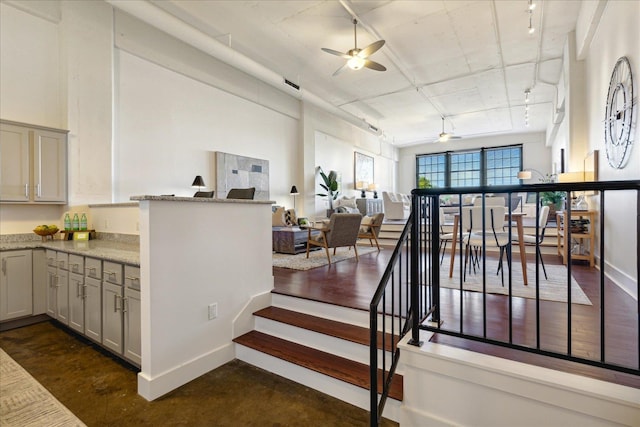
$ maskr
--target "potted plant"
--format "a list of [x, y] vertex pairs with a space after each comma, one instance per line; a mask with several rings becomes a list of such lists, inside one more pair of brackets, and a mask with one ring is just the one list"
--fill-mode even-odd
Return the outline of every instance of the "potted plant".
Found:
[[418, 188], [422, 189], [431, 188], [432, 188], [432, 185], [429, 179], [423, 176], [418, 179]]
[[319, 184], [327, 193], [318, 193], [315, 195], [322, 197], [327, 197], [329, 204], [329, 209], [327, 212], [327, 216], [330, 216], [333, 211], [333, 201], [336, 200], [339, 194], [338, 188], [339, 186], [337, 179], [337, 172], [331, 170], [328, 175], [324, 173], [321, 167], [319, 167], [319, 172], [321, 177], [324, 182]]
[[559, 191], [552, 191], [548, 192], [540, 192], [540, 200], [542, 205], [549, 205], [549, 210], [548, 221], [553, 221], [556, 217], [556, 212], [563, 210], [563, 203], [565, 196], [565, 192]]

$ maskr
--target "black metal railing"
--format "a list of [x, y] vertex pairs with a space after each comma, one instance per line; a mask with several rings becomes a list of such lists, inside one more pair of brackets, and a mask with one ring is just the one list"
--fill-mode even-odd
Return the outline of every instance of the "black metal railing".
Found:
[[[399, 357], [398, 343], [405, 334], [411, 333], [409, 344], [420, 345], [420, 330], [473, 340], [632, 374], [640, 376], [640, 289], [637, 279], [640, 275], [640, 235], [640, 181], [611, 181], [575, 183], [546, 183], [533, 185], [438, 189], [417, 189], [412, 191], [412, 212], [370, 306], [371, 348], [371, 426], [379, 424]], [[459, 249], [449, 255], [458, 261], [458, 284], [443, 291], [445, 280], [451, 281], [446, 268], [441, 271], [441, 237], [444, 226], [451, 227], [450, 221], [440, 224], [441, 198], [454, 195], [462, 202], [464, 194], [482, 197], [481, 205], [487, 207], [487, 196], [491, 193], [502, 193], [507, 199], [505, 230], [508, 239], [504, 277], [506, 324], [498, 337], [487, 325], [490, 321], [495, 325], [496, 317], [488, 319], [487, 261], [487, 241], [492, 235], [482, 232], [482, 243], [467, 268], [474, 262], [482, 276], [481, 287], [473, 292], [481, 295], [482, 304], [471, 306], [465, 297], [470, 293], [465, 287], [465, 246], [467, 231], [460, 226], [454, 237]], [[609, 246], [616, 244], [608, 239], [612, 225], [605, 208], [628, 211], [627, 238], [634, 243], [628, 258], [633, 264], [635, 302], [629, 294], [630, 305], [635, 312], [629, 314], [629, 323], [620, 328], [626, 330], [625, 345], [628, 356], [619, 361], [607, 352], [607, 333], [621, 333], [609, 316], [618, 308], [605, 304], [606, 297], [616, 285], [607, 277], [613, 267], [607, 261]], [[545, 225], [540, 223], [541, 199], [548, 192], [562, 192], [567, 200], [576, 195], [587, 195], [590, 204], [588, 212], [578, 211], [568, 202], [548, 219], [562, 236], [556, 238], [561, 247], [558, 253], [566, 269], [562, 286], [566, 287], [566, 301], [553, 303], [565, 306], [563, 321], [550, 321], [541, 317], [543, 300], [540, 293], [545, 285], [541, 246]], [[519, 214], [512, 211], [510, 202], [523, 194], [529, 199], [534, 212], [529, 216], [535, 239], [531, 249], [535, 256], [535, 267], [527, 285], [535, 287], [534, 298], [517, 298], [514, 291], [523, 285], [524, 277], [515, 277], [513, 271], [519, 267], [512, 250], [520, 239], [512, 224]], [[573, 334], [575, 327], [572, 317], [586, 310], [573, 302], [574, 272], [597, 277], [598, 285], [591, 290], [598, 319], [593, 329], [599, 329], [597, 343], [590, 343], [590, 349], [598, 348], [595, 358], [583, 349], [586, 344]], [[564, 344], [543, 342], [543, 335], [566, 335]], [[583, 242], [598, 241], [596, 253], [582, 254]], [[463, 202], [449, 209], [451, 216], [461, 218], [465, 211]], [[587, 234], [582, 228], [586, 225], [572, 222], [574, 218], [588, 217]], [[573, 266], [574, 261], [588, 259], [587, 266]], [[609, 198], [615, 199], [616, 205], [604, 205]], [[382, 349], [388, 349], [391, 355], [389, 360]], [[440, 303], [444, 294], [447, 298], [446, 305]], [[527, 323], [529, 317], [535, 317], [534, 321]], [[377, 331], [388, 331], [387, 336]], [[476, 311], [482, 309], [482, 317]]]
[[400, 356], [398, 346], [399, 341], [411, 330], [411, 313], [421, 313], [410, 308], [415, 305], [412, 301], [413, 295], [410, 288], [411, 279], [409, 275], [411, 268], [409, 237], [411, 236], [413, 213], [402, 232], [370, 305], [370, 422], [373, 427], [379, 425], [383, 410], [386, 403]]

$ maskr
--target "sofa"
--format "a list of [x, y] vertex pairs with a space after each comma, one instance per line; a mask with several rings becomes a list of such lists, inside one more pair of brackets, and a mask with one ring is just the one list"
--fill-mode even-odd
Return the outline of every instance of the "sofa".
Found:
[[382, 191], [382, 195], [384, 208], [385, 219], [394, 220], [407, 220], [411, 211], [411, 198], [406, 194]]

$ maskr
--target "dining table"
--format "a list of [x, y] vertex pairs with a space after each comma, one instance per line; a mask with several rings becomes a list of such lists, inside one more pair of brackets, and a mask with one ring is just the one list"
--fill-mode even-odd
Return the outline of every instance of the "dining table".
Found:
[[[525, 244], [523, 237], [524, 233], [523, 226], [523, 217], [527, 214], [523, 212], [510, 212], [511, 218], [515, 223], [517, 231], [519, 251], [520, 251], [520, 258], [522, 267], [524, 286], [528, 285], [527, 270], [527, 264]], [[455, 255], [456, 248], [459, 237], [459, 220], [460, 212], [453, 213], [453, 236], [455, 236], [452, 240], [449, 273], [449, 278], [453, 277], [454, 264], [456, 256]], [[505, 212], [505, 219], [509, 221], [509, 212]]]

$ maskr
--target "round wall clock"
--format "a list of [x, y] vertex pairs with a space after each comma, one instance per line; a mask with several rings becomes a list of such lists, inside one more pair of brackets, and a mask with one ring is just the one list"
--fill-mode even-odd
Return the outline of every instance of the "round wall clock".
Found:
[[634, 101], [633, 94], [633, 81], [631, 69], [628, 59], [625, 57], [620, 57], [616, 63], [613, 70], [609, 86], [606, 104], [605, 123], [605, 140], [606, 154], [608, 162], [613, 168], [619, 169], [624, 168], [626, 163], [629, 158], [633, 142], [632, 136], [633, 114]]

